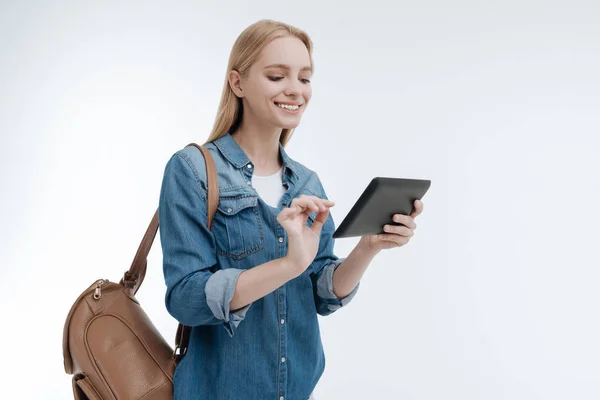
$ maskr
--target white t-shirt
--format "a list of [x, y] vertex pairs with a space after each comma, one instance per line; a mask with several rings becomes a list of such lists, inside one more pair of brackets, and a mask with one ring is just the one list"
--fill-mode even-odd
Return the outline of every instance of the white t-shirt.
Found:
[[271, 175], [267, 176], [259, 176], [253, 173], [252, 180], [252, 185], [256, 190], [264, 202], [277, 209], [279, 200], [286, 191], [286, 189], [283, 185], [283, 165], [278, 171]]

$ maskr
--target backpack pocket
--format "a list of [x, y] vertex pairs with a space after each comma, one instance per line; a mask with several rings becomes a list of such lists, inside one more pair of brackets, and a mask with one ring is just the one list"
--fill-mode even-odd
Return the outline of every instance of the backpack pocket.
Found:
[[102, 400], [102, 398], [93, 385], [87, 376], [83, 373], [78, 373], [73, 375], [72, 382], [74, 398], [76, 400]]
[[128, 325], [125, 320], [114, 314], [104, 314], [91, 321], [86, 332], [86, 343], [96, 368], [106, 385], [117, 399], [144, 400], [172, 398], [172, 385], [167, 372], [163, 370], [147, 345]]

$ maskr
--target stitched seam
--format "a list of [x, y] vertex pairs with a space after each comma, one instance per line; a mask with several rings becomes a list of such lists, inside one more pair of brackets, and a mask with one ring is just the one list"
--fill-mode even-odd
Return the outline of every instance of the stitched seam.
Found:
[[261, 243], [258, 247], [254, 247], [245, 251], [242, 253], [237, 254], [228, 252], [219, 248], [217, 248], [217, 252], [222, 255], [230, 257], [234, 259], [238, 260], [247, 256], [248, 255], [253, 253], [259, 250], [264, 248], [264, 243], [261, 238]]
[[[239, 186], [234, 186], [225, 188], [221, 188], [220, 191], [222, 192], [226, 192], [238, 189], [246, 188], [248, 186], [244, 185], [237, 185]], [[249, 195], [253, 195], [255, 194], [251, 194]]]
[[147, 398], [152, 394], [153, 394], [158, 390], [166, 385], [169, 381], [164, 381], [162, 384], [154, 388], [150, 391], [141, 397], [139, 400], [143, 400]]
[[[86, 390], [86, 388], [90, 389], [93, 392], [91, 393], [96, 399], [101, 399], [102, 397], [94, 386], [89, 378], [86, 373], [81, 373], [84, 377], [81, 379], [75, 379], [75, 384], [77, 385], [78, 389], [82, 391], [85, 395], [86, 397], [90, 397]], [[85, 381], [87, 378], [88, 387], [84, 388], [84, 386], [80, 386], [78, 382], [79, 382], [79, 380]]]
[[[241, 253], [233, 253], [226, 250], [222, 249], [217, 246], [216, 249], [218, 254], [237, 260], [241, 259], [264, 248], [264, 232], [261, 219], [259, 213], [258, 204], [252, 205], [243, 208], [253, 207], [253, 211], [255, 215], [257, 221], [260, 234], [260, 240], [259, 244]], [[254, 195], [240, 195], [233, 197], [229, 197], [226, 199], [236, 199], [248, 197], [258, 197]], [[229, 218], [232, 216], [228, 215], [224, 218]]]
[[222, 147], [221, 143], [218, 141], [214, 141], [215, 146], [218, 147], [221, 152], [226, 159], [237, 168], [239, 168], [242, 166], [237, 164], [229, 157], [229, 155], [224, 147]]
[[104, 383], [105, 387], [110, 395], [115, 400], [117, 399], [115, 394], [112, 388], [108, 383], [104, 375], [104, 372], [100, 370], [95, 357], [92, 352], [87, 338], [88, 334], [88, 330], [90, 326], [93, 321], [101, 316], [96, 316], [91, 319], [86, 326], [84, 334], [84, 343], [90, 360], [93, 367], [97, 374]]
[[[258, 196], [254, 194], [250, 193], [248, 194], [243, 194], [236, 196], [232, 196], [226, 197], [222, 196], [221, 195], [220, 200], [232, 200], [249, 197], [254, 197], [258, 198]], [[252, 204], [250, 205], [255, 206], [255, 204]]]
[[[278, 331], [280, 339], [280, 349], [279, 357], [281, 357], [281, 330], [284, 329], [280, 323], [279, 319], [280, 319], [281, 315], [280, 314], [280, 288], [278, 288], [277, 291], [277, 308], [278, 312], [277, 319]], [[277, 372], [278, 370], [277, 383], [277, 394], [279, 397], [280, 393], [280, 381], [281, 369], [279, 361], [278, 364], [277, 362], [278, 366]]]
[[183, 159], [185, 162], [190, 168], [195, 177], [197, 183], [200, 190], [202, 199], [206, 201], [206, 197], [205, 190], [207, 190], [202, 187], [202, 182], [196, 169], [189, 159], [190, 158], [186, 157], [178, 152], [177, 151], [176, 155]]

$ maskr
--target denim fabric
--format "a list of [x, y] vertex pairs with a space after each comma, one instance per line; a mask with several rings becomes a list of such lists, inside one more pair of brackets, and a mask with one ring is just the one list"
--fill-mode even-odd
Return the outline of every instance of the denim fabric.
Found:
[[[316, 173], [290, 158], [280, 143], [279, 148], [284, 167], [283, 183], [287, 189], [275, 208], [264, 202], [251, 184], [253, 164], [227, 131], [224, 136], [205, 145], [213, 157], [217, 168], [219, 181], [219, 202], [210, 231], [207, 227], [207, 191], [205, 161], [199, 150], [192, 146], [177, 150], [167, 162], [161, 186], [159, 204], [160, 239], [163, 255], [163, 270], [166, 287], [165, 305], [168, 311], [176, 320], [192, 328], [188, 351], [174, 372], [175, 400], [266, 400], [307, 400], [323, 373], [325, 362], [317, 315], [327, 316], [349, 303], [357, 292], [360, 282], [347, 297], [340, 299], [334, 295], [332, 279], [334, 270], [346, 258], [338, 258], [334, 253], [334, 222], [330, 213], [323, 227], [317, 256], [306, 271], [269, 294], [238, 310], [230, 310], [229, 304], [234, 294], [237, 279], [243, 271], [287, 255], [287, 233], [276, 219], [279, 212], [290, 204], [292, 199], [304, 194], [327, 198], [325, 191]], [[309, 216], [307, 226], [312, 225], [316, 212]]]

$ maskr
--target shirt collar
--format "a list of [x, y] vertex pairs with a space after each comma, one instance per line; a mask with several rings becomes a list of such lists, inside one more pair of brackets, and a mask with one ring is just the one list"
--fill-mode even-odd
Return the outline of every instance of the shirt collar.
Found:
[[[214, 143], [228, 161], [238, 168], [243, 167], [250, 163], [248, 156], [232, 137], [229, 131], [224, 135], [214, 141]], [[296, 176], [297, 174], [296, 166], [294, 160], [289, 157], [282, 144], [278, 141], [279, 150], [283, 163], [284, 173], [286, 168], [292, 171]]]

